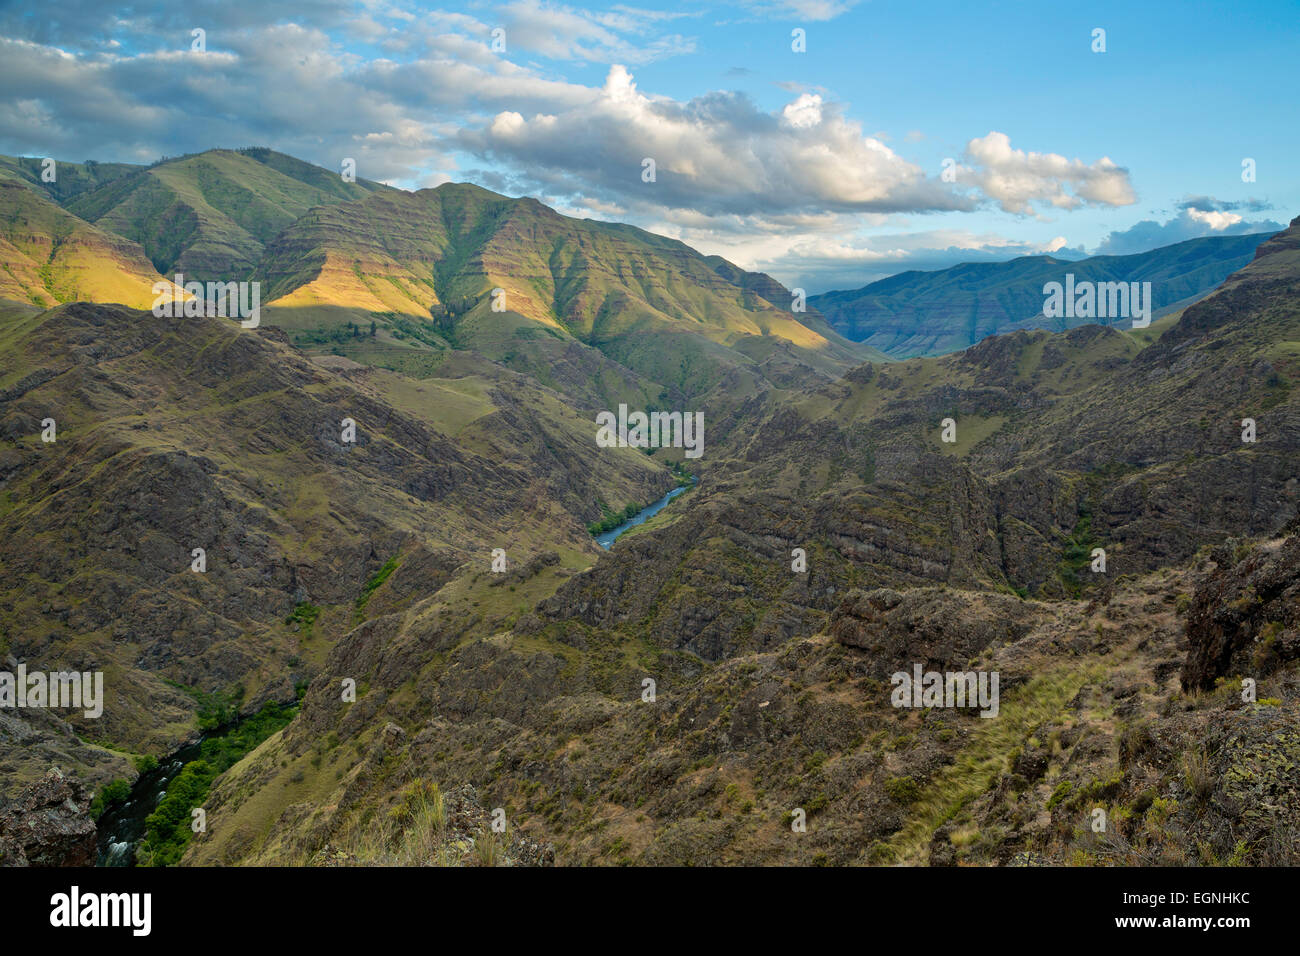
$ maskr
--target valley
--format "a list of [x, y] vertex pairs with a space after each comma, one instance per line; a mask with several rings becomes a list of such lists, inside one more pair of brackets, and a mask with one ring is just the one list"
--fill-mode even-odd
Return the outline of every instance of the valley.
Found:
[[[52, 193], [19, 158], [0, 161], [1, 238], [13, 246], [0, 296], [0, 662], [103, 674], [103, 717], [32, 710], [0, 712], [0, 852], [17, 854], [6, 812], [59, 784], [88, 806], [95, 794], [153, 800], [189, 773], [207, 830], [135, 857], [153, 865], [1106, 865], [1295, 864], [1300, 803], [1294, 777], [1300, 672], [1300, 219], [1276, 235], [1235, 237], [1147, 258], [1157, 307], [1151, 325], [975, 321], [967, 331], [863, 332], [834, 293], [799, 314], [777, 281], [632, 226], [563, 216], [540, 203], [457, 182], [409, 192], [339, 177], [271, 150], [218, 150], [145, 166], [81, 167]], [[261, 283], [261, 323], [151, 311], [150, 285], [179, 270], [199, 281]], [[997, 673], [997, 713], [891, 705], [891, 674], [914, 671]], [[600, 414], [619, 407], [704, 423], [709, 441], [697, 448], [599, 439]], [[214, 767], [195, 769], [201, 731], [264, 714], [299, 701]], [[1013, 301], [1041, 293], [1045, 265], [1017, 260]], [[130, 842], [119, 802], [107, 811], [111, 847]], [[1099, 835], [1088, 823], [1099, 808], [1113, 824]]]

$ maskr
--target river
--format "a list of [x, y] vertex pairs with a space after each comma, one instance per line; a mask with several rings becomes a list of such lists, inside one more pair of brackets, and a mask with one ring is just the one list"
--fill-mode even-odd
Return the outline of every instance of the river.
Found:
[[612, 529], [597, 536], [596, 541], [602, 547], [608, 550], [616, 539], [631, 528], [642, 524], [661, 510], [674, 498], [687, 490], [691, 485], [682, 485], [674, 488], [660, 499], [639, 512], [621, 524]]
[[109, 804], [97, 822], [98, 846], [97, 866], [114, 867], [134, 866], [134, 850], [144, 836], [146, 818], [154, 811], [165, 795], [168, 782], [177, 775], [186, 763], [199, 759], [201, 752], [201, 740], [187, 744], [163, 759], [157, 767], [139, 775], [126, 799], [122, 802]]

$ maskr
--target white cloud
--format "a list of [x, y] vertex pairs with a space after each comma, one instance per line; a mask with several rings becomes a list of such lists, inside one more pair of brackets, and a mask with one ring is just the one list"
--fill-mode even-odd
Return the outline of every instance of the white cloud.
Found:
[[1036, 214], [1035, 204], [1046, 203], [1053, 207], [1068, 210], [1087, 204], [1117, 206], [1132, 204], [1137, 200], [1126, 170], [1105, 156], [1091, 164], [1054, 153], [1027, 152], [1012, 148], [1009, 136], [992, 130], [986, 136], [970, 140], [966, 146], [965, 162], [957, 167], [957, 181], [962, 184], [973, 185], [1007, 212], [1019, 214]]
[[804, 93], [783, 108], [782, 115], [787, 125], [799, 129], [818, 125], [822, 121], [821, 100], [820, 95]]
[[850, 10], [859, 4], [862, 0], [739, 0], [743, 5], [766, 17], [773, 18], [796, 18], [813, 22], [830, 20]]
[[1266, 219], [1249, 220], [1235, 209], [1251, 212], [1260, 212], [1271, 208], [1270, 204], [1258, 200], [1222, 201], [1205, 195], [1182, 200], [1176, 215], [1162, 223], [1151, 219], [1139, 221], [1125, 230], [1113, 231], [1097, 246], [1096, 254], [1121, 255], [1138, 253], [1192, 239], [1215, 235], [1241, 235], [1277, 231], [1284, 228], [1284, 224]]
[[1235, 213], [1212, 210], [1202, 210], [1190, 207], [1186, 212], [1193, 221], [1206, 225], [1212, 231], [1222, 231], [1243, 221], [1244, 217]]
[[694, 39], [675, 34], [659, 36], [647, 41], [641, 37], [652, 27], [673, 15], [624, 7], [602, 12], [597, 12], [539, 0], [516, 0], [495, 10], [505, 30], [507, 48], [514, 45], [552, 59], [587, 61], [606, 63], [619, 62], [641, 64], [694, 51]]
[[[596, 96], [588, 102], [527, 117], [517, 111], [503, 111], [478, 131], [468, 131], [461, 137], [466, 148], [488, 159], [527, 170], [536, 181], [577, 194], [636, 201], [669, 208], [687, 207], [709, 213], [772, 214], [802, 210], [911, 211], [972, 208], [973, 201], [956, 194], [874, 137], [864, 136], [860, 125], [844, 117], [841, 108], [816, 94], [802, 93], [775, 115], [763, 112], [742, 93], [714, 92], [684, 103], [641, 93], [625, 66], [614, 65]], [[641, 175], [645, 158], [656, 161], [656, 181], [643, 183]]]

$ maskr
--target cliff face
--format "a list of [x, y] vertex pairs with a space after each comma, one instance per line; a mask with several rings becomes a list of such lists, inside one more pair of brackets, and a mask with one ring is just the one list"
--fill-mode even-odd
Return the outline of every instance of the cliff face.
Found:
[[1220, 678], [1263, 678], [1284, 669], [1300, 658], [1300, 534], [1259, 547], [1222, 545], [1211, 552], [1217, 568], [1195, 592], [1187, 626], [1189, 645], [1182, 681], [1184, 689], [1210, 690]]

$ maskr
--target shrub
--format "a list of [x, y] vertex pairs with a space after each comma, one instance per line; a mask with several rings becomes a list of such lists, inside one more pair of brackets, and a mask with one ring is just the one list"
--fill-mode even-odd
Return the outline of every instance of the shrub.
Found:
[[383, 584], [398, 566], [398, 557], [392, 557], [367, 581], [356, 601], [356, 610], [358, 614], [364, 612], [366, 606], [373, 593]]
[[128, 781], [119, 778], [112, 781], [104, 786], [96, 795], [91, 804], [90, 811], [91, 818], [97, 821], [110, 804], [125, 800], [130, 794], [131, 787]]
[[1073, 783], [1068, 780], [1063, 780], [1057, 786], [1053, 792], [1046, 805], [1046, 809], [1050, 812], [1059, 804], [1067, 798], [1073, 789]]
[[885, 792], [896, 802], [903, 805], [908, 805], [917, 801], [921, 795], [920, 785], [911, 777], [904, 776], [892, 778], [885, 783]]
[[290, 615], [285, 619], [285, 623], [290, 625], [295, 623], [299, 624], [300, 632], [305, 639], [311, 636], [314, 623], [321, 612], [321, 608], [305, 601], [297, 603]]
[[1215, 781], [1208, 754], [1203, 747], [1183, 754], [1183, 763], [1184, 781], [1193, 802], [1198, 805], [1205, 803], [1213, 792]]
[[157, 758], [151, 754], [145, 754], [136, 757], [133, 762], [138, 773], [143, 774], [155, 770], [158, 766]]

